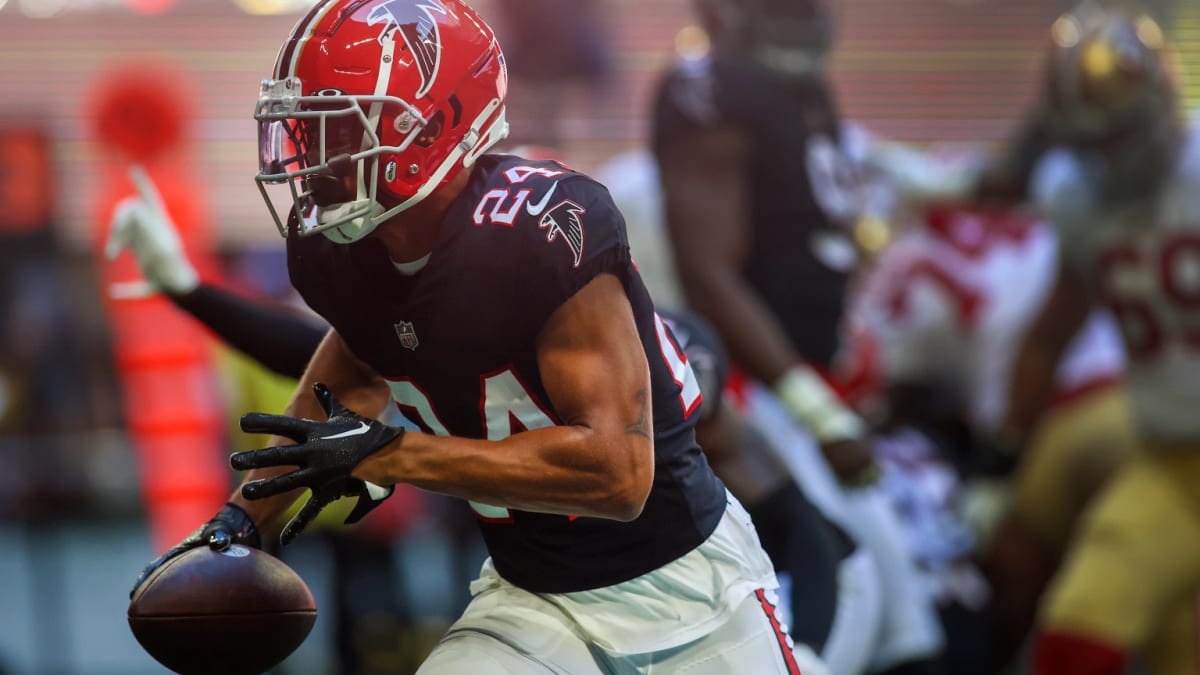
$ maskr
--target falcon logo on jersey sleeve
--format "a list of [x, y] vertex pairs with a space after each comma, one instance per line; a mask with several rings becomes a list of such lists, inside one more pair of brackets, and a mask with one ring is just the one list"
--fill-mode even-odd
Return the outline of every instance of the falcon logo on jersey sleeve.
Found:
[[540, 218], [538, 225], [540, 229], [546, 230], [546, 242], [552, 242], [560, 236], [569, 246], [574, 258], [573, 266], [577, 268], [582, 260], [584, 241], [584, 236], [582, 216], [586, 211], [582, 206], [570, 200], [563, 200], [553, 207]]
[[418, 3], [414, 8], [421, 10], [419, 14], [412, 12], [413, 6], [399, 0], [393, 0], [375, 7], [367, 17], [367, 25], [385, 24], [380, 39], [394, 28], [398, 29], [412, 55], [413, 61], [421, 77], [421, 85], [413, 98], [420, 98], [430, 91], [438, 73], [442, 48], [438, 23], [434, 17], [433, 12], [445, 15], [447, 11], [436, 2]]

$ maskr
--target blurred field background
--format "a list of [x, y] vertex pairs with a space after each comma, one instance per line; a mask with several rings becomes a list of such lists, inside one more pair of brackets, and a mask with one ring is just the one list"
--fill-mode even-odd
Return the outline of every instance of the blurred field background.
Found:
[[[126, 674], [162, 672], [131, 639], [124, 617], [128, 586], [157, 548], [147, 530], [144, 494], [114, 354], [107, 263], [98, 256], [111, 205], [128, 165], [97, 132], [95, 110], [117, 68], [173, 77], [172, 93], [187, 112], [181, 147], [159, 162], [175, 181], [163, 189], [190, 196], [197, 227], [218, 268], [215, 277], [264, 291], [282, 279], [277, 257], [282, 245], [252, 180], [256, 167], [256, 128], [251, 116], [260, 80], [270, 74], [276, 51], [308, 4], [283, 0], [0, 0], [0, 345], [0, 598], [0, 673]], [[1067, 4], [1050, 0], [835, 0], [838, 19], [836, 49], [829, 69], [845, 116], [884, 136], [922, 143], [998, 142], [1033, 96], [1049, 23]], [[598, 21], [585, 26], [600, 38], [595, 77], [576, 82], [536, 83], [511, 62], [513, 141], [554, 144], [575, 167], [588, 171], [645, 140], [647, 107], [658, 73], [672, 60], [674, 35], [691, 21], [690, 0], [597, 0]], [[435, 625], [449, 616], [467, 581], [448, 560], [453, 543], [438, 529], [436, 513], [406, 526], [395, 561], [412, 614]], [[1155, 4], [1185, 72], [1196, 72], [1200, 54], [1200, 3], [1180, 1]], [[287, 673], [337, 673], [333, 630], [323, 614], [312, 637], [284, 668]], [[286, 558], [309, 580], [323, 608], [329, 606], [330, 553], [316, 536], [297, 545]], [[246, 410], [223, 395], [234, 387], [226, 368], [212, 372], [216, 387], [199, 393], [231, 420]], [[495, 25], [507, 50], [516, 29], [504, 21], [497, 0], [472, 3]], [[208, 447], [217, 463], [239, 440], [231, 433]], [[1194, 103], [1200, 88], [1184, 79], [1186, 100]], [[182, 384], [158, 392], [163, 398], [178, 394]]]

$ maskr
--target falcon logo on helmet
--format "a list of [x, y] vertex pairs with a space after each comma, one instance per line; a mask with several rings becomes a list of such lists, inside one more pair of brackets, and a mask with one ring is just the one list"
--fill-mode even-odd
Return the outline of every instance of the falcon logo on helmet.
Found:
[[[428, 93], [438, 74], [442, 49], [442, 45], [438, 22], [432, 13], [446, 14], [445, 9], [436, 3], [421, 3], [414, 5], [403, 0], [391, 0], [372, 9], [367, 18], [367, 25], [385, 24], [380, 39], [394, 29], [398, 29], [413, 57], [413, 61], [419, 72], [421, 80], [421, 85], [414, 97], [419, 98]], [[413, 9], [419, 9], [421, 14], [414, 14]]]
[[553, 242], [560, 234], [571, 250], [574, 258], [573, 266], [578, 268], [582, 257], [584, 241], [584, 234], [582, 216], [586, 211], [582, 206], [570, 200], [562, 200], [540, 218], [538, 228], [546, 230], [546, 242]]

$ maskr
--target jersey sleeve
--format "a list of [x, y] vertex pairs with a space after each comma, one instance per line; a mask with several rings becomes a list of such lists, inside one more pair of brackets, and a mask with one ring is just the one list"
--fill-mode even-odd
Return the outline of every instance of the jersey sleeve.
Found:
[[169, 296], [174, 303], [211, 329], [231, 346], [278, 374], [297, 379], [301, 377], [306, 366], [328, 330], [328, 326], [315, 317], [303, 317], [285, 308], [260, 301], [256, 302], [215, 286], [202, 283], [198, 288], [183, 296]]
[[517, 272], [524, 319], [531, 328], [538, 331], [553, 312], [584, 286], [603, 273], [614, 273], [626, 286], [630, 280], [631, 258], [624, 221], [605, 187], [583, 175], [576, 175], [557, 183], [544, 194], [537, 208], [528, 210], [520, 223], [523, 250]]

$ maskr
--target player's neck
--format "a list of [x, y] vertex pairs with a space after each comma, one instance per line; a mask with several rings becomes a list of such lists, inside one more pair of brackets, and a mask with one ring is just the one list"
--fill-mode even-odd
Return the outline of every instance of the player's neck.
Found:
[[375, 234], [384, 245], [391, 260], [397, 263], [405, 263], [417, 260], [429, 254], [438, 242], [442, 222], [451, 206], [465, 187], [472, 170], [463, 170], [448, 183], [408, 210], [380, 225]]

